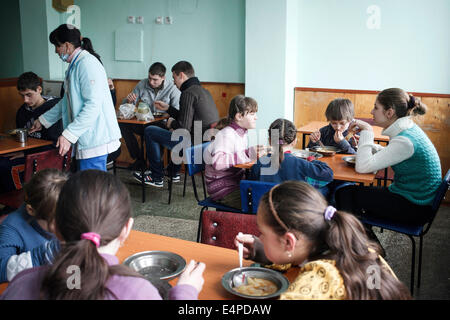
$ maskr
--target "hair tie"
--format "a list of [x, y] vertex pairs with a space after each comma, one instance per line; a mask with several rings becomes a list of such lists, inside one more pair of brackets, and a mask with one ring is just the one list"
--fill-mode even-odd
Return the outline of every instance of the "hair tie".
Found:
[[280, 139], [279, 141], [279, 145], [284, 145], [285, 143], [283, 139]]
[[408, 105], [408, 109], [411, 109], [415, 107], [415, 100], [414, 96], [411, 95], [409, 96], [410, 98], [407, 104]]
[[81, 234], [81, 240], [89, 240], [93, 242], [96, 245], [97, 249], [100, 245], [100, 240], [101, 238], [99, 234], [92, 232], [87, 232], [89, 233], [85, 233]]
[[272, 194], [273, 190], [277, 187], [277, 185], [270, 189], [269, 194], [269, 203], [270, 209], [272, 213], [272, 214], [277, 221], [280, 225], [281, 226], [287, 231], [289, 231], [289, 229], [286, 225], [280, 218], [277, 213], [274, 207], [272, 200]]
[[333, 206], [329, 206], [325, 209], [324, 216], [325, 220], [326, 220], [330, 221], [333, 217], [335, 213], [337, 210]]

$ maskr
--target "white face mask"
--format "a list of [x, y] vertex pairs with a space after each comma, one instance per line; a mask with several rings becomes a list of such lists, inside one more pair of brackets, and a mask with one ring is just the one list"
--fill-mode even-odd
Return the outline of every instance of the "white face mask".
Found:
[[67, 61], [70, 55], [67, 53], [64, 54], [60, 53], [59, 55], [60, 59], [64, 62], [68, 62]]
[[60, 59], [64, 62], [68, 62], [67, 61], [69, 57], [69, 54], [65, 53], [67, 54], [59, 54]]

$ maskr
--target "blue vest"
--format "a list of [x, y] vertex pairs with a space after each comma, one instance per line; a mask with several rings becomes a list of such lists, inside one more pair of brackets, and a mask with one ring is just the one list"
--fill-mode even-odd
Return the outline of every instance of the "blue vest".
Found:
[[437, 190], [442, 180], [441, 175], [441, 168], [439, 156], [434, 146], [425, 133], [415, 124], [412, 128], [407, 129], [401, 132], [398, 136], [402, 136], [408, 138], [412, 143], [414, 147], [414, 154], [409, 158], [391, 167], [395, 171], [394, 181], [389, 187], [390, 191], [401, 195], [417, 205], [431, 205]]

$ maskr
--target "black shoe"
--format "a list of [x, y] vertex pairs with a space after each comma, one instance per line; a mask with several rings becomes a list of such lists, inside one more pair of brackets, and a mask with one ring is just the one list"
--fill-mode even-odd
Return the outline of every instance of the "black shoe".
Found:
[[[146, 185], [150, 185], [156, 187], [161, 188], [165, 185], [163, 185], [163, 180], [156, 180], [152, 178], [150, 171], [146, 171], [144, 174], [144, 182]], [[142, 183], [142, 176], [140, 171], [135, 171], [134, 173], [133, 171], [133, 176], [138, 182]]]
[[[175, 173], [172, 177], [172, 182], [176, 183], [181, 181], [181, 178], [180, 173]], [[164, 172], [165, 176], [169, 177], [169, 170], [166, 168], [165, 167]]]

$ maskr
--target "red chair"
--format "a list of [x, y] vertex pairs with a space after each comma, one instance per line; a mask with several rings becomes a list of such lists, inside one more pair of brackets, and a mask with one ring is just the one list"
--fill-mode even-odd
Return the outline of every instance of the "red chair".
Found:
[[234, 240], [235, 236], [240, 232], [247, 234], [252, 234], [257, 236], [261, 235], [256, 223], [256, 215], [252, 214], [248, 214], [206, 210], [202, 212], [201, 237], [201, 243], [233, 249], [235, 249]]
[[[71, 147], [64, 157], [59, 155], [59, 149], [53, 149], [41, 152], [26, 155], [25, 161], [24, 182], [26, 183], [31, 179], [32, 175], [41, 170], [49, 168], [53, 168], [60, 169], [64, 171], [70, 171], [71, 151]], [[23, 203], [24, 197], [23, 189], [21, 189], [1, 194], [0, 195], [0, 204], [13, 208], [19, 208], [22, 203]]]
[[6, 215], [1, 215], [0, 218], [0, 224], [5, 220], [8, 215], [9, 214], [4, 214]]

